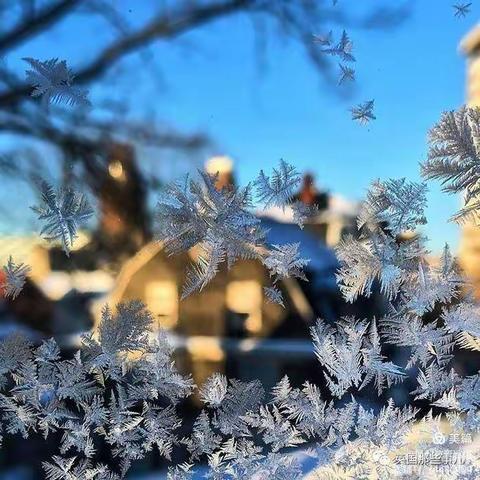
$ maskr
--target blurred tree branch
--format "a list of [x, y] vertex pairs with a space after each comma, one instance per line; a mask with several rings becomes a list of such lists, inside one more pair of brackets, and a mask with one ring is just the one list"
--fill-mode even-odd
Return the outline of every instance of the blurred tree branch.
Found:
[[[339, 6], [333, 7], [328, 0], [182, 0], [155, 2], [151, 4], [151, 14], [133, 27], [126, 19], [125, 13], [120, 5], [108, 0], [19, 0], [19, 2], [0, 2], [0, 17], [5, 25], [0, 33], [0, 55], [13, 55], [18, 47], [33, 42], [47, 31], [63, 25], [75, 15], [86, 15], [88, 19], [99, 15], [113, 31], [113, 39], [89, 52], [88, 58], [80, 59], [80, 66], [75, 68], [76, 59], [67, 59], [75, 72], [75, 84], [92, 86], [101, 82], [109, 70], [133, 53], [141, 53], [156, 40], [173, 41], [179, 36], [230, 16], [244, 14], [253, 20], [261, 19], [262, 23], [270, 22], [278, 27], [279, 35], [292, 39], [302, 45], [308, 58], [316, 69], [328, 80], [330, 63], [312, 41], [312, 34], [321, 30], [329, 23], [340, 23], [342, 27], [383, 28], [396, 26], [408, 15], [406, 4], [389, 7], [380, 7], [361, 16], [353, 16]], [[31, 88], [22, 78], [22, 72], [17, 72], [0, 63], [0, 127], [2, 132], [37, 138], [62, 150], [63, 158], [76, 157], [87, 173], [91, 187], [100, 170], [105, 170], [106, 162], [92, 161], [92, 156], [101, 155], [107, 142], [119, 137], [124, 141], [145, 144], [188, 152], [199, 151], [209, 144], [208, 137], [199, 133], [183, 134], [171, 129], [157, 127], [150, 122], [131, 122], [118, 115], [110, 120], [98, 120], [93, 113], [81, 111], [75, 112], [54, 108], [46, 115], [37, 101], [30, 96]]]
[[25, 14], [22, 21], [6, 32], [0, 35], [0, 55], [15, 47], [19, 44], [26, 41], [31, 37], [41, 32], [50, 25], [60, 20], [76, 6], [80, 4], [82, 0], [62, 0], [50, 3], [40, 9], [36, 14], [31, 12], [31, 8], [25, 9]]
[[[320, 54], [316, 53], [311, 41], [312, 32], [327, 20], [340, 21], [345, 25], [353, 25], [370, 28], [392, 26], [401, 21], [408, 14], [405, 5], [388, 8], [384, 7], [377, 9], [361, 20], [352, 18], [334, 9], [324, 7], [321, 1], [300, 0], [296, 5], [289, 1], [227, 0], [216, 0], [203, 3], [187, 2], [170, 10], [160, 12], [139, 28], [129, 33], [124, 33], [121, 37], [102, 49], [89, 61], [76, 71], [76, 83], [85, 84], [95, 80], [126, 55], [141, 48], [158, 39], [171, 39], [181, 34], [234, 13], [245, 12], [252, 14], [265, 14], [282, 23], [284, 33], [295, 37], [302, 42], [317, 66], [324, 67], [326, 63], [319, 60]], [[26, 20], [11, 31], [0, 37], [0, 53], [38, 33], [73, 10], [78, 6], [80, 0], [62, 0], [42, 9], [36, 16], [27, 16]], [[29, 94], [32, 88], [24, 83], [14, 88], [0, 92], [0, 106], [17, 102]]]

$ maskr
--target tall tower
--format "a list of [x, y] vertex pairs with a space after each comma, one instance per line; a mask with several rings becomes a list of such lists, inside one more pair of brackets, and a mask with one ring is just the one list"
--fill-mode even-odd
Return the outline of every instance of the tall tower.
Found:
[[[466, 102], [469, 107], [480, 107], [480, 25], [477, 25], [474, 29], [465, 36], [460, 45], [461, 50], [467, 58], [466, 79]], [[459, 253], [459, 258], [460, 264], [463, 270], [473, 283], [475, 290], [476, 296], [480, 298], [480, 227], [472, 223], [466, 223], [462, 226]]]
[[460, 47], [462, 51], [467, 58], [467, 70], [466, 101], [469, 106], [475, 106], [480, 107], [480, 24], [465, 36], [461, 43]]

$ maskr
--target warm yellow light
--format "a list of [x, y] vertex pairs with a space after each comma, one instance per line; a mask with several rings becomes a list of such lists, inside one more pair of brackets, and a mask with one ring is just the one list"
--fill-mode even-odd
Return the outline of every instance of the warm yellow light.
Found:
[[187, 344], [187, 349], [191, 356], [193, 361], [199, 361], [199, 360], [215, 362], [219, 362], [225, 359], [224, 351], [217, 338], [204, 336], [199, 336], [188, 339]]
[[119, 161], [114, 161], [109, 164], [108, 169], [110, 176], [119, 181], [121, 181], [125, 180], [125, 175], [123, 166], [121, 162]]
[[226, 303], [228, 308], [234, 312], [248, 315], [245, 322], [245, 326], [247, 330], [253, 333], [259, 332], [262, 327], [262, 287], [256, 280], [239, 280], [229, 282], [226, 289]]
[[233, 161], [230, 157], [226, 156], [214, 156], [207, 160], [205, 164], [205, 170], [210, 174], [214, 175], [217, 173], [221, 174], [224, 173], [231, 173], [233, 170]]
[[159, 326], [163, 328], [172, 328], [177, 324], [178, 318], [178, 292], [176, 282], [169, 280], [155, 280], [147, 283], [145, 287], [145, 298], [147, 306], [154, 315], [159, 317]]

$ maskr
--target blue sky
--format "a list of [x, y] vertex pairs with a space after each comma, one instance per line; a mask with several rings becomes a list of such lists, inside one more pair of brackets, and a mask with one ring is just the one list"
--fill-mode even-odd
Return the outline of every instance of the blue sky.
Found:
[[[354, 200], [360, 199], [371, 181], [377, 178], [404, 177], [419, 180], [419, 162], [424, 159], [427, 151], [426, 134], [444, 110], [459, 108], [464, 100], [465, 84], [465, 61], [458, 50], [459, 41], [476, 23], [480, 9], [480, 2], [474, 0], [471, 13], [464, 19], [454, 18], [451, 0], [417, 0], [412, 15], [403, 25], [392, 31], [371, 31], [348, 29], [353, 42], [356, 59], [357, 81], [350, 98], [340, 95], [337, 89], [326, 85], [312, 67], [297, 44], [270, 37], [266, 52], [266, 66], [261, 70], [254, 54], [254, 38], [250, 21], [245, 16], [231, 17], [180, 37], [175, 44], [156, 42], [149, 50], [159, 71], [160, 82], [143, 81], [146, 76], [139, 70], [137, 79], [122, 89], [131, 92], [133, 109], [139, 116], [152, 112], [181, 129], [206, 131], [218, 144], [210, 154], [227, 154], [234, 158], [239, 181], [244, 183], [253, 178], [260, 168], [271, 169], [281, 157], [301, 169], [314, 172], [319, 186]], [[72, 65], [82, 63], [74, 60], [83, 58], [93, 44], [108, 35], [83, 17], [57, 31], [50, 32], [35, 43], [22, 46], [9, 61], [14, 65], [22, 56], [67, 58]], [[459, 204], [459, 199], [441, 194], [437, 185], [430, 184], [427, 234], [435, 251], [447, 241], [455, 247], [458, 242], [458, 228], [447, 221]], [[366, 128], [352, 122], [348, 109], [353, 105], [374, 98], [376, 120]], [[132, 23], [148, 14], [147, 3], [123, 0], [120, 4], [130, 11]], [[176, 171], [167, 158], [143, 158], [148, 167]], [[338, 4], [348, 8], [358, 8], [359, 0], [340, 0]], [[362, 0], [362, 6], [389, 4], [390, 0]], [[76, 28], [76, 42], [61, 42], [71, 29]], [[332, 26], [335, 35], [341, 34], [341, 26]], [[93, 97], [103, 91], [93, 90]]]
[[[241, 182], [247, 182], [259, 168], [272, 168], [281, 157], [303, 169], [315, 172], [318, 184], [347, 198], [360, 199], [368, 185], [375, 178], [404, 177], [419, 180], [419, 162], [426, 157], [426, 132], [439, 118], [441, 111], [458, 108], [464, 100], [465, 61], [458, 51], [458, 42], [478, 19], [479, 4], [466, 19], [456, 19], [449, 1], [425, 0], [416, 2], [412, 17], [395, 31], [382, 32], [350, 30], [357, 62], [357, 86], [351, 99], [343, 99], [323, 84], [296, 44], [276, 44], [269, 45], [267, 70], [261, 76], [252, 57], [252, 39], [248, 23], [241, 19], [218, 24], [204, 33], [200, 44], [205, 53], [192, 58], [173, 58], [168, 69], [169, 95], [161, 99], [163, 110], [179, 124], [193, 128], [204, 125], [220, 143], [219, 153], [229, 154], [235, 159]], [[430, 184], [427, 236], [431, 239], [432, 249], [438, 250], [446, 241], [457, 246], [458, 228], [447, 221], [458, 205], [460, 199], [441, 194], [437, 184]], [[377, 120], [366, 128], [352, 122], [348, 110], [352, 104], [375, 98]]]

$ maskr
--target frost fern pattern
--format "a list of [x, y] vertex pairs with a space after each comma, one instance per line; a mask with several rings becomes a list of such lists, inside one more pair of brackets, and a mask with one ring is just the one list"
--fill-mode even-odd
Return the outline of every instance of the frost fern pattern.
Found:
[[119, 475], [124, 476], [132, 461], [142, 458], [155, 447], [163, 457], [169, 458], [174, 444], [178, 442], [174, 434], [181, 422], [175, 413], [175, 406], [179, 400], [189, 395], [192, 389], [192, 381], [176, 371], [171, 361], [172, 349], [161, 334], [157, 339], [151, 336], [153, 317], [139, 301], [118, 305], [115, 314], [105, 308], [96, 336], [89, 334], [82, 338], [82, 348], [70, 359], [62, 360], [56, 343], [52, 338], [34, 349], [22, 336], [12, 336], [0, 344], [0, 378], [1, 382], [0, 407], [4, 431], [9, 434], [20, 434], [26, 438], [33, 432], [40, 432], [46, 439], [52, 432], [61, 431], [63, 435], [60, 447], [61, 454], [69, 457], [55, 457], [44, 466], [49, 479], [76, 478], [113, 479], [105, 466], [94, 464], [96, 449], [94, 440], [99, 437], [110, 447], [113, 455], [119, 459]]
[[[273, 284], [279, 279], [291, 276], [302, 277], [301, 270], [309, 261], [298, 257], [298, 245], [268, 246], [260, 220], [252, 211], [255, 206], [254, 195], [264, 209], [272, 206], [284, 208], [289, 204], [300, 181], [300, 176], [294, 167], [282, 160], [278, 169], [274, 169], [271, 177], [261, 171], [256, 181], [243, 188], [237, 188], [232, 186], [216, 189], [217, 176], [199, 172], [199, 180], [193, 180], [187, 176], [182, 182], [172, 183], [166, 187], [157, 204], [157, 239], [163, 243], [167, 254], [175, 254], [186, 251], [196, 246], [199, 251], [198, 260], [188, 269], [186, 282], [183, 288], [182, 298], [202, 289], [211, 281], [218, 271], [219, 266], [226, 262], [228, 269], [239, 259], [256, 259], [263, 263], [274, 278]], [[307, 216], [314, 213], [315, 209], [301, 208], [296, 201], [292, 208], [296, 220], [303, 226]], [[282, 304], [281, 292], [273, 286], [265, 289], [266, 296], [273, 302]], [[288, 257], [293, 254], [293, 261]]]
[[66, 61], [60, 61], [56, 58], [45, 61], [41, 61], [28, 57], [22, 59], [30, 65], [31, 69], [26, 72], [27, 76], [27, 80], [34, 88], [31, 95], [34, 97], [42, 97], [42, 101], [43, 105], [47, 106], [52, 103], [65, 103], [71, 106], [77, 105], [89, 107], [90, 103], [87, 97], [88, 92], [80, 89], [72, 85], [74, 77], [73, 73], [67, 66]]
[[[412, 399], [427, 401], [438, 410], [426, 414], [419, 425], [431, 436], [418, 447], [428, 452], [443, 423], [455, 434], [479, 435], [480, 374], [465, 376], [454, 368], [454, 349], [480, 351], [480, 311], [473, 299], [462, 297], [465, 286], [447, 245], [437, 265], [427, 261], [426, 239], [416, 230], [425, 223], [426, 185], [400, 179], [374, 183], [368, 193], [358, 220], [359, 236], [346, 238], [337, 248], [341, 266], [338, 275], [339, 286], [348, 302], [369, 295], [377, 282], [389, 305], [384, 318], [369, 320], [347, 317], [331, 327], [320, 319], [312, 329], [314, 349], [334, 401], [323, 397], [319, 386], [307, 382], [295, 388], [286, 376], [267, 395], [259, 381], [243, 382], [215, 373], [198, 390], [204, 405], [188, 435], [176, 436], [180, 420], [175, 413], [177, 402], [193, 393], [192, 380], [176, 371], [164, 333], [152, 339], [152, 317], [138, 301], [119, 305], [114, 312], [105, 307], [98, 331], [84, 336], [82, 350], [71, 359], [63, 360], [53, 339], [35, 348], [16, 335], [0, 344], [0, 410], [5, 433], [27, 435], [36, 430], [47, 436], [56, 429], [64, 433], [59, 455], [43, 465], [50, 480], [82, 478], [105, 479], [123, 478], [131, 463], [155, 447], [167, 459], [175, 446], [187, 449], [189, 462], [170, 468], [169, 480], [192, 478], [198, 461], [205, 460], [209, 467], [205, 478], [234, 480], [238, 478], [300, 480], [303, 476], [299, 459], [287, 449], [300, 446], [317, 464], [317, 478], [405, 478], [394, 455], [407, 444], [420, 412], [411, 406], [397, 407], [391, 399], [377, 412], [357, 400], [353, 394], [372, 383], [379, 394], [404, 381], [414, 367], [417, 385], [410, 393]], [[217, 191], [214, 177], [203, 176], [203, 183], [192, 181], [172, 185], [160, 202], [160, 219], [165, 222], [162, 238], [172, 255], [198, 244], [219, 261], [206, 259], [198, 278], [212, 278], [216, 269], [209, 264], [225, 260], [229, 263], [247, 252], [262, 260], [275, 277], [300, 276], [305, 263], [296, 257], [297, 245], [274, 246], [262, 253], [263, 236], [255, 216], [249, 212], [249, 189]], [[447, 116], [447, 133], [429, 160], [448, 169], [448, 183], [461, 178], [465, 161], [474, 166], [476, 149], [462, 147], [474, 145], [477, 126], [464, 110]], [[447, 472], [428, 474], [442, 480], [480, 478], [479, 455], [467, 454], [461, 463], [451, 463]], [[103, 465], [95, 463], [95, 445], [91, 436], [100, 436], [120, 459], [118, 472], [111, 472]], [[406, 347], [410, 356], [400, 365], [387, 359], [384, 347], [389, 344]], [[262, 180], [267, 200], [274, 199], [271, 181]], [[471, 188], [465, 177], [455, 188]], [[287, 188], [291, 184], [286, 177], [278, 176]], [[426, 320], [425, 313], [441, 312]]]
[[35, 206], [31, 208], [38, 215], [38, 219], [45, 224], [39, 233], [48, 241], [59, 241], [63, 249], [68, 256], [75, 240], [79, 226], [86, 222], [93, 215], [93, 211], [84, 195], [69, 188], [61, 189], [57, 192], [45, 181], [41, 181], [39, 187], [41, 195], [41, 202], [40, 206]]
[[10, 256], [7, 263], [3, 268], [3, 271], [5, 279], [2, 285], [0, 285], [3, 288], [5, 296], [14, 299], [20, 294], [25, 284], [27, 275], [32, 270], [29, 266], [22, 263], [14, 263], [12, 256]]

